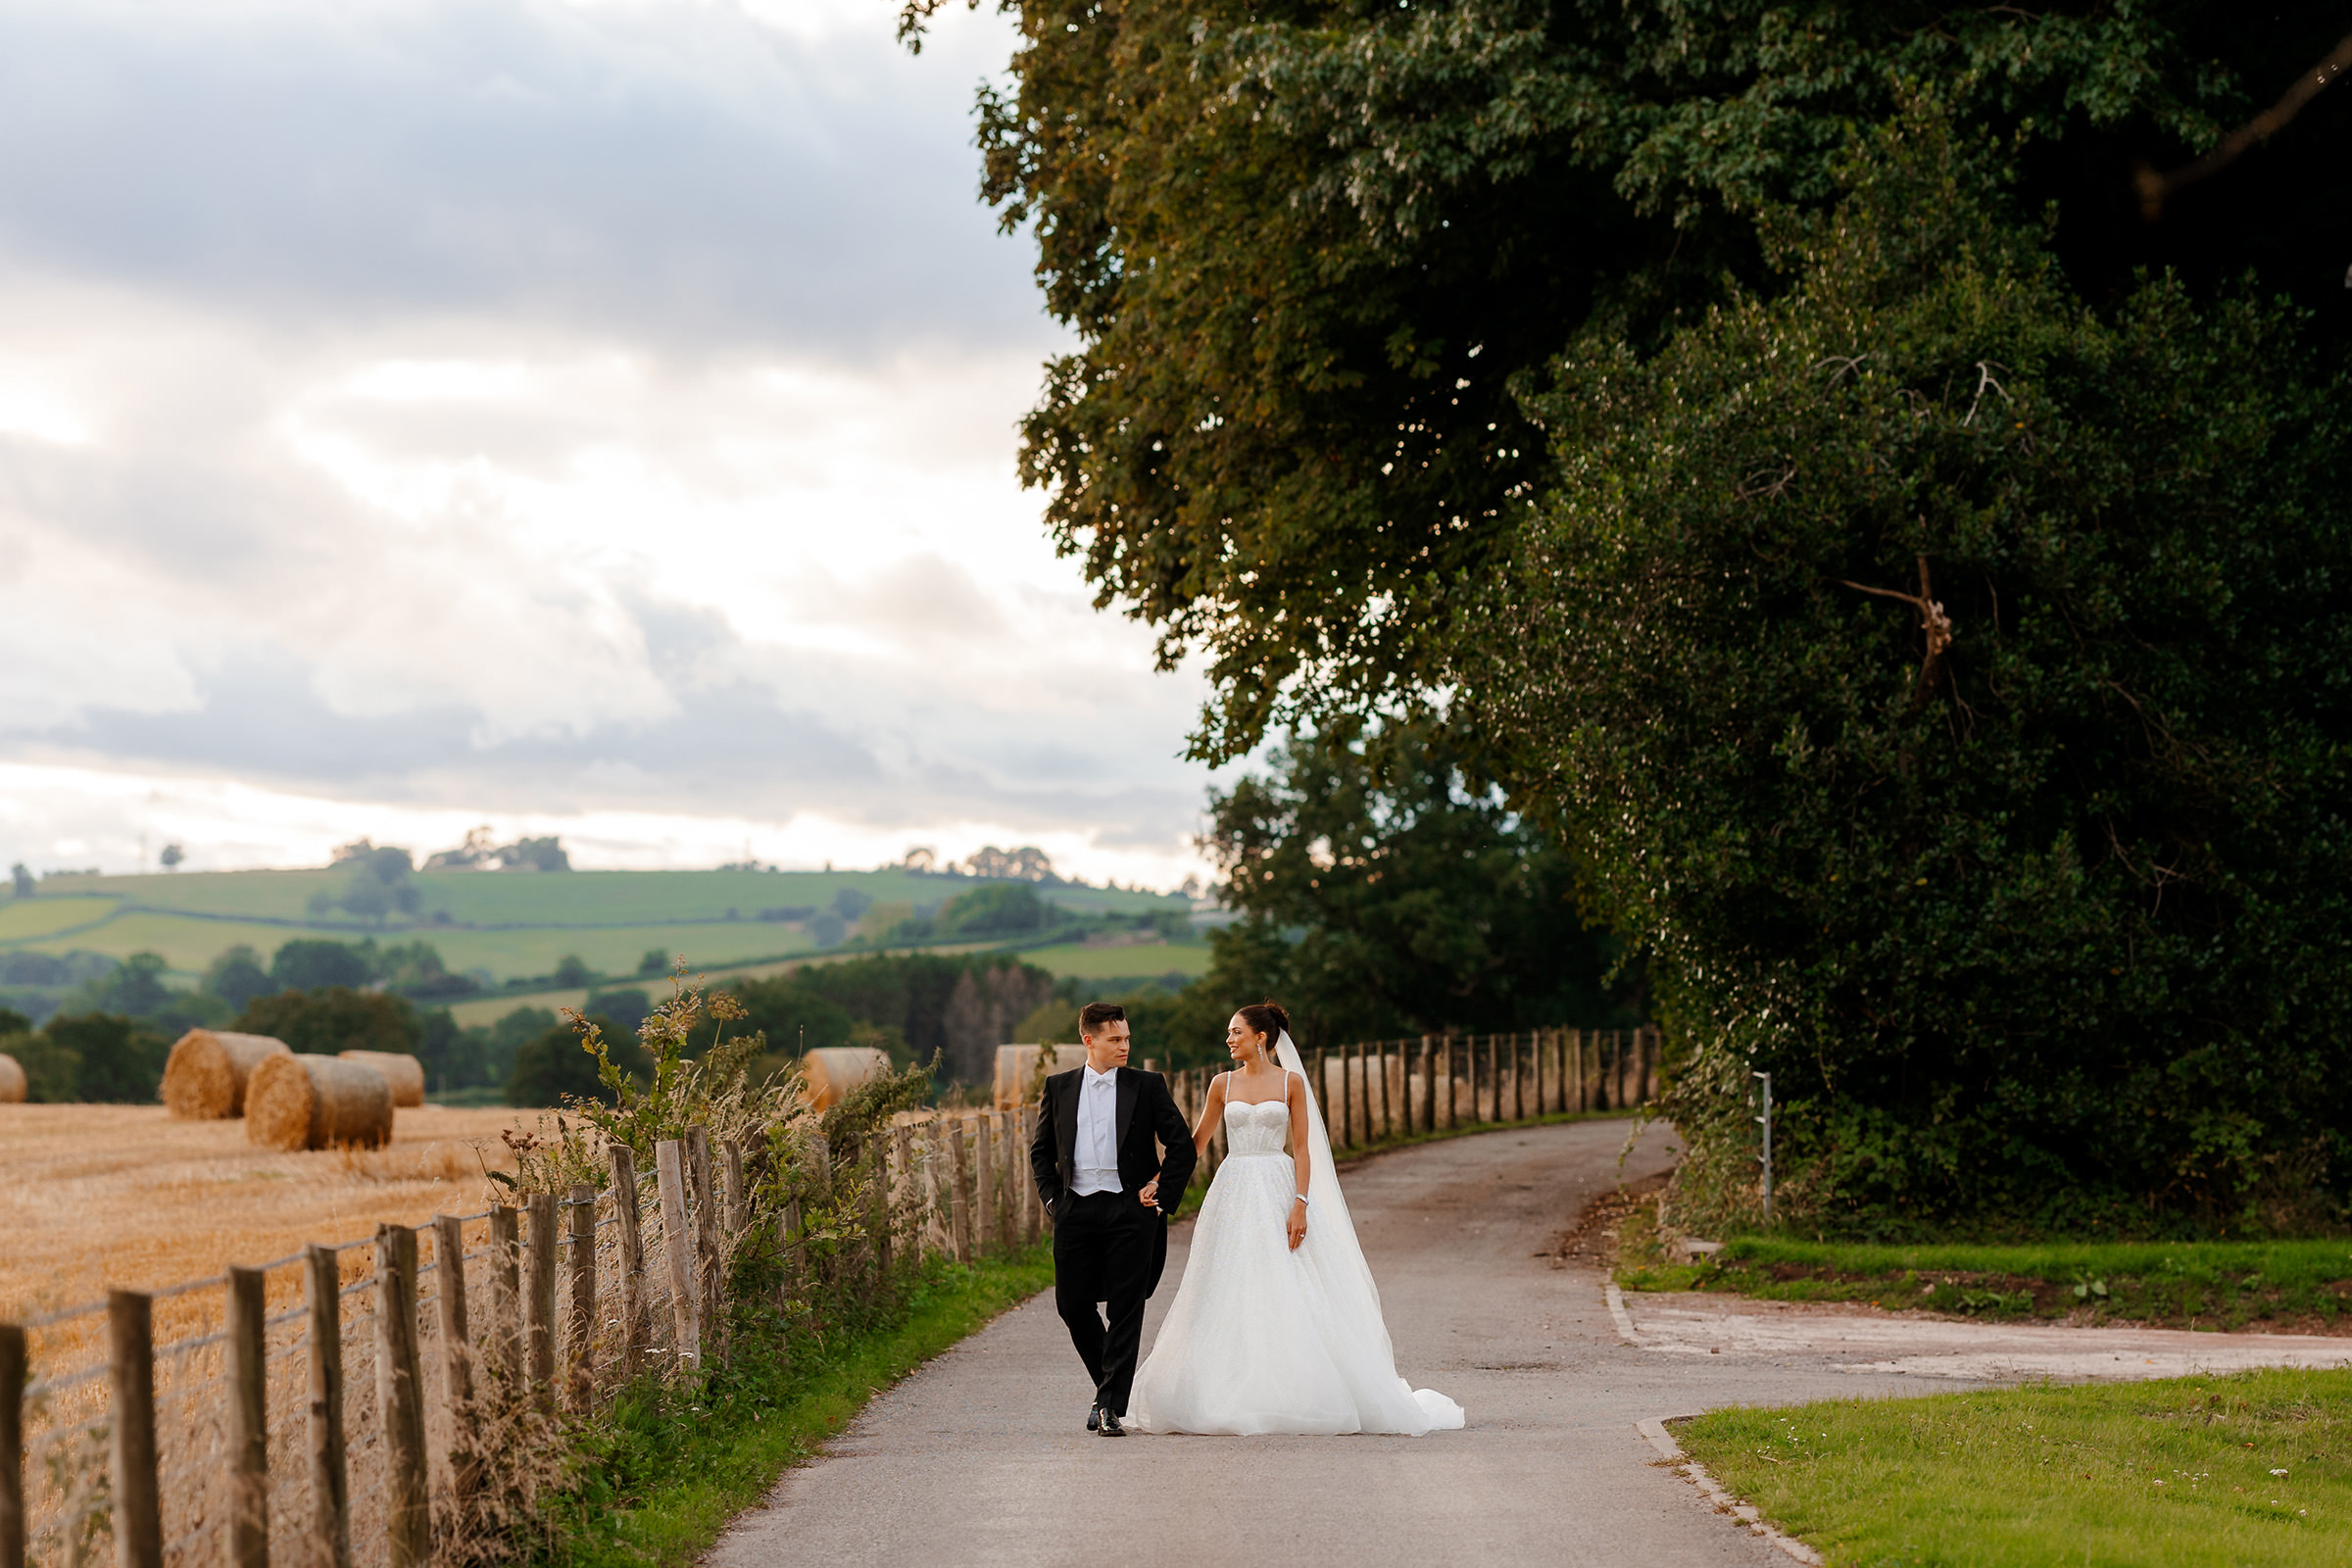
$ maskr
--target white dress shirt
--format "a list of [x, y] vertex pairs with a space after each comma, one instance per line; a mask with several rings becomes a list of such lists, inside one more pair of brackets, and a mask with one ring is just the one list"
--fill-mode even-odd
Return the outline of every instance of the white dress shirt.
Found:
[[1116, 1072], [1099, 1072], [1090, 1065], [1082, 1068], [1074, 1152], [1075, 1179], [1071, 1191], [1078, 1196], [1123, 1191], [1117, 1168], [1116, 1138]]

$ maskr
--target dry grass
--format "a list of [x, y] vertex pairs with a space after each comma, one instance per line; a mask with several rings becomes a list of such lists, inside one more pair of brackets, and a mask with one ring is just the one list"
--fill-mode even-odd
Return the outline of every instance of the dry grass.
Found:
[[341, 1243], [369, 1236], [378, 1222], [416, 1224], [439, 1212], [473, 1212], [488, 1201], [484, 1168], [513, 1170], [513, 1156], [497, 1136], [506, 1127], [534, 1125], [539, 1112], [502, 1109], [411, 1108], [398, 1112], [392, 1145], [381, 1150], [274, 1152], [252, 1147], [242, 1121], [179, 1122], [159, 1106], [3, 1104], [0, 1112], [0, 1321], [89, 1301], [111, 1287], [151, 1289], [282, 1256], [311, 1242]]

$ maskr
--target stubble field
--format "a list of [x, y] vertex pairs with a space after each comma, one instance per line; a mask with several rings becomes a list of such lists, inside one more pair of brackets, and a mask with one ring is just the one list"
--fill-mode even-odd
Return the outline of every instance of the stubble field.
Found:
[[419, 1107], [397, 1112], [393, 1144], [381, 1150], [281, 1153], [250, 1146], [243, 1121], [172, 1121], [160, 1105], [6, 1104], [0, 1115], [0, 1322], [92, 1301], [110, 1287], [148, 1290], [279, 1258], [312, 1242], [336, 1244], [368, 1237], [380, 1221], [415, 1225], [439, 1212], [476, 1212], [490, 1200], [486, 1170], [514, 1168], [500, 1131], [536, 1126], [540, 1111]]

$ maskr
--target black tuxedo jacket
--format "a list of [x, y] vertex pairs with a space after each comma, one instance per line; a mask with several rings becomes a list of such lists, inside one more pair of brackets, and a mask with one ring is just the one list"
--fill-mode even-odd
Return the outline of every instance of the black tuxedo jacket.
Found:
[[[1116, 1070], [1115, 1146], [1122, 1192], [1132, 1199], [1149, 1181], [1158, 1179], [1158, 1215], [1164, 1220], [1175, 1214], [1197, 1159], [1192, 1135], [1161, 1075], [1122, 1066]], [[1033, 1176], [1044, 1204], [1052, 1213], [1074, 1183], [1078, 1104], [1085, 1068], [1081, 1067], [1047, 1078], [1030, 1153]]]

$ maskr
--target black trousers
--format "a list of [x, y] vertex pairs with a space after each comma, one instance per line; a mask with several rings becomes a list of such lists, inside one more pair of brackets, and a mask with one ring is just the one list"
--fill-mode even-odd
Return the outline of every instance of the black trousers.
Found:
[[[1138, 1362], [1145, 1306], [1155, 1281], [1156, 1231], [1164, 1225], [1156, 1211], [1143, 1207], [1131, 1192], [1065, 1196], [1054, 1223], [1056, 1307], [1096, 1387], [1095, 1402], [1123, 1417]], [[1097, 1309], [1098, 1302], [1107, 1305], [1107, 1325]]]

